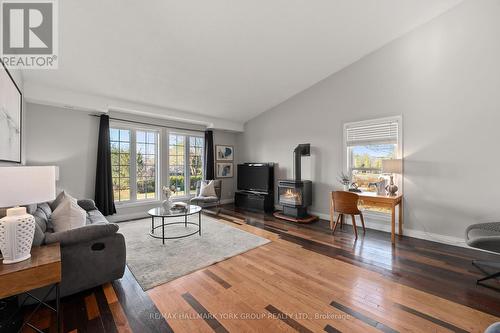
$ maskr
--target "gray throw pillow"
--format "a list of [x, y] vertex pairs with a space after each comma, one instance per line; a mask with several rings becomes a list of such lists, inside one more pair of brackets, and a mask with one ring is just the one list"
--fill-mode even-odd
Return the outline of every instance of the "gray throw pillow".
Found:
[[39, 246], [43, 244], [45, 236], [45, 232], [49, 229], [52, 229], [52, 226], [50, 224], [50, 219], [52, 212], [49, 205], [47, 203], [43, 203], [38, 205], [36, 209], [32, 214], [35, 219], [35, 231], [34, 235], [33, 246]]
[[53, 212], [57, 207], [64, 199], [66, 196], [66, 194], [64, 190], [57, 195], [57, 196], [55, 200], [51, 203], [50, 204], [50, 208], [51, 208]]

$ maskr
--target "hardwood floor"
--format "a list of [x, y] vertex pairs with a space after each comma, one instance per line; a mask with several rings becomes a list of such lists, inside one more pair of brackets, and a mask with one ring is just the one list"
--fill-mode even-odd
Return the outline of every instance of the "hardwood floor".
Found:
[[[399, 238], [395, 247], [391, 246], [389, 234], [368, 229], [366, 235], [360, 234], [356, 242], [349, 226], [337, 230], [335, 236], [331, 236], [327, 221], [319, 221], [310, 225], [297, 225], [279, 220], [269, 215], [236, 211], [232, 206], [225, 206], [217, 217], [222, 222], [267, 238], [273, 242], [144, 292], [128, 270], [121, 280], [62, 299], [64, 332], [71, 332], [306, 332], [482, 332], [492, 322], [500, 321], [500, 294], [498, 281], [491, 282], [490, 287], [476, 286], [475, 280], [483, 274], [471, 265], [471, 259], [494, 260], [500, 261], [500, 256], [406, 237]], [[49, 332], [53, 320], [40, 313], [38, 319]]]

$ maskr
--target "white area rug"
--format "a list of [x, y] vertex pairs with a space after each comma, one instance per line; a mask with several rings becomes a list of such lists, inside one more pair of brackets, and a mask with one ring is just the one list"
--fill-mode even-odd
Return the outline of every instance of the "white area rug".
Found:
[[[127, 251], [127, 265], [144, 291], [205, 267], [268, 243], [269, 240], [241, 230], [226, 224], [219, 222], [208, 216], [202, 214], [202, 235], [195, 234], [186, 238], [166, 240], [164, 246], [161, 239], [156, 239], [150, 236], [151, 219], [146, 219], [134, 221], [119, 223], [120, 228], [119, 232], [125, 236]], [[187, 228], [182, 224], [165, 227], [165, 236], [175, 236], [196, 231], [197, 227], [189, 224]], [[183, 221], [183, 218], [167, 218], [164, 223]], [[190, 217], [189, 221], [198, 223], [198, 215]], [[156, 219], [155, 225], [161, 224], [161, 219]], [[156, 230], [156, 234], [161, 235], [161, 228]]]

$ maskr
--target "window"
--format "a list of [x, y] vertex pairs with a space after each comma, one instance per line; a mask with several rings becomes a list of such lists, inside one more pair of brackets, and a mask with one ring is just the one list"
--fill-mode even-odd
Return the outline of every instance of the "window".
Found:
[[114, 198], [116, 202], [129, 202], [156, 199], [158, 190], [157, 184], [158, 154], [158, 132], [154, 130], [148, 130], [128, 128], [121, 128], [115, 125], [110, 131], [111, 157]]
[[137, 200], [150, 199], [156, 199], [156, 170], [157, 148], [157, 133], [150, 131], [138, 131], [136, 133], [136, 172], [137, 194]]
[[362, 191], [376, 191], [376, 188], [369, 185], [378, 181], [382, 177], [387, 177], [382, 172], [382, 160], [387, 159], [393, 159], [401, 156], [401, 147], [400, 143], [401, 133], [401, 117], [392, 117], [369, 121], [350, 123], [344, 125], [344, 135], [345, 141], [347, 169], [352, 178], [352, 182], [355, 182]]
[[191, 136], [189, 138], [190, 142], [189, 147], [189, 158], [190, 180], [190, 194], [195, 195], [196, 193], [196, 183], [202, 179], [203, 167], [202, 160], [203, 162], [203, 146], [204, 138]]
[[202, 179], [203, 162], [203, 146], [204, 140], [202, 137], [173, 133], [169, 134], [169, 179], [170, 185], [174, 185], [176, 189], [175, 196], [185, 196], [194, 195], [196, 192], [196, 182]]
[[175, 185], [176, 191], [174, 195], [179, 196], [185, 196], [185, 140], [185, 136], [181, 135], [174, 134], [170, 134], [169, 139], [169, 176], [170, 186]]
[[115, 201], [126, 201], [130, 200], [131, 193], [130, 184], [130, 130], [112, 128], [110, 131], [111, 157], [112, 173], [112, 181]]

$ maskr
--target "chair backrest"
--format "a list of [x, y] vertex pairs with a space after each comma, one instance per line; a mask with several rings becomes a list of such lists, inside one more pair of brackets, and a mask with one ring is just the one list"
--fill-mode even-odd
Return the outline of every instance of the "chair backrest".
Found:
[[353, 215], [360, 214], [360, 211], [358, 207], [359, 196], [355, 193], [344, 191], [335, 191], [331, 193], [332, 197], [331, 198], [333, 204], [334, 212], [342, 214], [346, 214]]
[[[220, 179], [215, 179], [214, 182], [214, 186], [216, 194], [219, 200], [221, 199], [222, 189], [222, 180]], [[196, 195], [199, 196], [201, 187], [201, 182], [203, 181], [198, 181], [196, 184]], [[211, 180], [203, 180], [204, 183], [208, 184]]]

